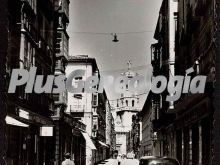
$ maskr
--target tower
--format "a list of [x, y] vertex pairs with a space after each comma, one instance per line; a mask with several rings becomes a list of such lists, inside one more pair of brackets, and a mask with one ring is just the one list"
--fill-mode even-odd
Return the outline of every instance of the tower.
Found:
[[139, 103], [139, 99], [136, 93], [133, 92], [133, 94], [129, 89], [129, 83], [132, 79], [133, 78], [139, 74], [131, 70], [131, 65], [132, 65], [130, 61], [128, 61], [128, 68], [126, 72], [121, 73], [121, 76], [124, 76], [126, 80], [126, 84], [123, 79], [121, 82], [121, 83], [125, 83], [125, 86], [123, 87], [127, 88], [123, 90], [124, 92], [120, 94], [120, 98], [117, 100], [116, 117], [115, 123], [116, 135], [116, 146], [119, 153], [120, 154], [127, 154], [127, 149], [129, 145], [129, 135], [131, 131], [132, 127], [132, 116], [137, 114], [139, 111], [138, 105]]

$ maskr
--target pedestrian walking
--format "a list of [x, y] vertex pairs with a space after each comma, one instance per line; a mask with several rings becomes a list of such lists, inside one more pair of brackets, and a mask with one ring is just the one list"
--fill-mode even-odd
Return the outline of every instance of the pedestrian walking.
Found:
[[119, 165], [121, 165], [121, 156], [119, 155], [117, 156], [118, 164]]
[[70, 161], [71, 156], [70, 153], [65, 153], [64, 156], [65, 159], [62, 163], [62, 165], [75, 165], [75, 164], [71, 159]]

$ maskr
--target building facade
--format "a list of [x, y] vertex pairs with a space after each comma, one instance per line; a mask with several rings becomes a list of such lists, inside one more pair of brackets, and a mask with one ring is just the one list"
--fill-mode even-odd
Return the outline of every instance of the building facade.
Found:
[[53, 75], [57, 76], [61, 74], [65, 74], [65, 66], [67, 62], [68, 52], [68, 35], [66, 32], [66, 26], [69, 21], [68, 8], [69, 10], [69, 0], [50, 0], [44, 1], [40, 0], [14, 1], [9, 0], [5, 2], [5, 11], [7, 11], [6, 21], [5, 25], [7, 37], [5, 40], [7, 51], [4, 58], [4, 68], [5, 84], [2, 84], [5, 90], [8, 89], [13, 69], [25, 69], [31, 73], [33, 84], [35, 80], [34, 74], [45, 76], [43, 79], [35, 79], [43, 85], [37, 89], [30, 87], [34, 91], [26, 92], [25, 85], [17, 87], [16, 92], [5, 94], [5, 100], [1, 99], [4, 103], [7, 114], [4, 120], [6, 124], [5, 130], [6, 138], [3, 145], [5, 149], [4, 153], [5, 161], [1, 160], [1, 165], [6, 163], [10, 165], [19, 164], [61, 164], [64, 152], [70, 152], [75, 160], [75, 164], [85, 164], [85, 140], [80, 132], [85, 130], [85, 125], [64, 112], [67, 104], [66, 92], [62, 93], [57, 96], [44, 93], [44, 87], [47, 82], [46, 75]]
[[76, 119], [86, 124], [86, 132], [87, 136], [86, 141], [86, 164], [90, 165], [97, 163], [106, 159], [107, 157], [107, 153], [110, 147], [106, 143], [106, 107], [107, 96], [104, 89], [101, 93], [92, 93], [84, 92], [84, 85], [80, 86], [79, 84], [82, 84], [82, 81], [86, 81], [90, 76], [97, 76], [100, 80], [100, 75], [97, 64], [95, 59], [84, 55], [77, 56], [70, 56], [68, 60], [68, 65], [66, 71], [66, 75], [69, 76], [73, 72], [80, 69], [85, 71], [83, 74], [79, 73], [79, 75], [75, 75], [72, 85], [74, 85], [74, 87], [83, 87], [81, 92], [77, 93], [68, 93], [68, 104], [66, 112], [72, 115]]
[[139, 116], [141, 116], [142, 128], [142, 140], [140, 146], [140, 156], [148, 156], [155, 155], [154, 150], [153, 132], [153, 127], [152, 120], [154, 120], [154, 116], [152, 104], [152, 96], [153, 95], [149, 94], [141, 111], [140, 110]]
[[110, 101], [106, 101], [106, 143], [109, 147], [108, 153], [108, 157], [113, 157], [113, 154], [116, 149], [116, 138], [115, 127], [114, 120], [112, 112], [112, 108], [109, 102]]
[[[219, 50], [218, 46], [219, 42], [219, 18], [218, 20], [219, 7], [218, 9], [219, 1], [180, 1], [176, 3], [177, 11], [170, 7], [174, 2], [164, 0], [162, 4], [154, 38], [158, 40], [158, 43], [152, 45], [152, 65], [154, 69], [154, 76], [159, 75], [165, 75], [169, 80], [170, 72], [174, 75], [190, 76], [192, 80], [195, 76], [202, 75], [207, 76], [207, 79], [204, 94], [193, 94], [189, 91], [182, 94], [179, 100], [175, 102], [166, 102], [164, 97], [169, 93], [166, 90], [161, 96], [154, 96], [148, 104], [143, 110], [147, 111], [152, 103], [153, 106], [151, 111], [155, 114], [153, 121], [152, 119], [153, 135], [152, 140], [154, 140], [155, 150], [153, 154], [157, 155], [173, 157], [177, 158], [181, 164], [187, 165], [202, 164], [206, 165], [213, 164], [218, 164], [219, 158], [219, 141], [218, 139], [219, 135], [218, 131], [219, 115], [218, 108], [220, 104], [216, 102], [219, 98], [219, 83], [217, 83], [219, 79], [219, 70], [218, 66], [219, 58], [218, 56]], [[173, 55], [169, 49], [174, 42], [174, 49], [175, 60], [172, 61], [170, 55]], [[195, 72], [189, 73], [188, 71], [191, 67]], [[174, 36], [168, 35], [171, 29]], [[176, 72], [172, 73], [173, 66]], [[145, 123], [149, 122], [145, 119]], [[173, 41], [173, 36], [175, 40]]]
[[[97, 97], [97, 106], [95, 111], [96, 111], [93, 116], [93, 122], [92, 137], [95, 142], [97, 150], [95, 152], [95, 163], [98, 163], [108, 158], [109, 158], [109, 151], [110, 145], [109, 147], [106, 143], [106, 130], [107, 126], [106, 119], [106, 106], [107, 96], [105, 92], [105, 90], [103, 90], [103, 92], [98, 94]], [[93, 100], [95, 100], [94, 97], [93, 95]], [[96, 103], [95, 104], [96, 106]]]
[[4, 164], [6, 163], [5, 160], [7, 147], [6, 146], [6, 123], [5, 118], [7, 114], [7, 111], [5, 101], [7, 97], [6, 96], [7, 91], [6, 86], [6, 76], [5, 78], [6, 72], [6, 63], [8, 51], [7, 52], [8, 46], [8, 26], [9, 28], [8, 19], [8, 1], [1, 1], [1, 4], [0, 9], [1, 7], [0, 14], [1, 14], [0, 21], [0, 31], [2, 34], [0, 38], [0, 46], [1, 48], [0, 59], [1, 57], [0, 64], [0, 105], [1, 109], [0, 114], [0, 140], [0, 145], [2, 148], [0, 151], [0, 164]]
[[[11, 77], [12, 69], [16, 68], [29, 70], [32, 67], [38, 67], [32, 73], [34, 72], [39, 75], [49, 75], [54, 73], [54, 66], [55, 68], [54, 59], [55, 55], [54, 50], [55, 7], [55, 3], [49, 0], [43, 1], [42, 0], [22, 1], [18, 0], [14, 1], [9, 0], [7, 8], [8, 8], [8, 38], [7, 61], [5, 62], [7, 79], [6, 84], [6, 88], [8, 89], [9, 82]], [[45, 136], [44, 131], [48, 127], [52, 130], [53, 122], [50, 116], [51, 116], [53, 112], [54, 102], [51, 94], [35, 94], [25, 93], [25, 86], [21, 86], [16, 89], [16, 93], [7, 95], [7, 112], [6, 121], [7, 125], [6, 129], [7, 141], [7, 149], [6, 160], [7, 164], [44, 164], [42, 163], [51, 164], [55, 158], [52, 148], [54, 147], [52, 142], [51, 144], [52, 136]]]
[[[191, 67], [194, 69], [194, 73], [190, 75], [192, 78], [197, 75], [207, 75], [207, 81], [204, 94], [182, 94], [181, 99], [175, 103], [176, 120], [173, 123], [175, 130], [174, 132], [171, 126], [169, 136], [169, 144], [168, 144], [172, 154], [176, 152], [177, 158], [184, 164], [204, 164], [208, 165], [214, 163], [212, 152], [212, 141], [216, 133], [213, 128], [214, 122], [213, 118], [215, 118], [214, 111], [216, 111], [216, 106], [214, 101], [213, 103], [213, 94], [215, 78], [215, 66], [217, 61], [215, 61], [216, 52], [215, 41], [215, 20], [215, 1], [197, 1], [193, 2], [179, 2], [178, 7], [176, 38], [176, 64], [175, 68], [176, 74], [183, 75], [187, 74], [186, 70]], [[172, 147], [172, 139], [176, 139], [174, 143], [176, 143], [175, 148]], [[182, 144], [185, 146], [182, 148], [178, 144]]]
[[137, 114], [132, 116], [132, 123], [131, 138], [132, 142], [131, 140], [132, 152], [134, 153], [135, 157], [136, 158], [140, 158], [140, 143], [141, 137], [140, 139], [141, 133], [140, 135], [141, 129], [140, 117], [139, 113]]
[[[139, 98], [135, 94], [130, 91], [129, 90], [129, 83], [132, 78], [138, 74], [134, 72], [130, 69], [131, 65], [130, 61], [127, 66], [129, 66], [127, 71], [121, 74], [121, 76], [125, 79], [121, 81], [122, 85], [121, 90], [125, 92], [121, 93], [120, 97], [121, 98], [116, 101], [115, 114], [116, 114], [115, 121], [116, 141], [116, 149], [118, 150], [118, 154], [121, 154], [126, 156], [128, 153], [127, 153], [129, 146], [126, 145], [131, 144], [126, 140], [128, 140], [129, 132], [131, 132], [132, 128], [132, 116], [137, 114], [139, 111], [139, 105], [138, 107], [139, 102]], [[132, 152], [133, 151], [128, 151], [130, 152]]]
[[[75, 164], [81, 165], [85, 165], [86, 155], [85, 151], [86, 149], [86, 143], [83, 134], [80, 132], [84, 132], [87, 126], [81, 122], [77, 120], [70, 114], [66, 112], [68, 102], [67, 95], [67, 89], [62, 92], [57, 94], [53, 94], [54, 103], [54, 107], [55, 111], [52, 117], [55, 127], [54, 131], [55, 133], [54, 138], [55, 152], [55, 156], [56, 164], [59, 165], [64, 159], [64, 153], [70, 152], [71, 156], [71, 159], [73, 159]], [[67, 31], [67, 26], [69, 22], [69, 0], [64, 0], [60, 1], [56, 1], [56, 26], [55, 53], [56, 57], [55, 58], [55, 75], [57, 76], [64, 75], [65, 77], [65, 72], [68, 61], [69, 53], [69, 37]]]

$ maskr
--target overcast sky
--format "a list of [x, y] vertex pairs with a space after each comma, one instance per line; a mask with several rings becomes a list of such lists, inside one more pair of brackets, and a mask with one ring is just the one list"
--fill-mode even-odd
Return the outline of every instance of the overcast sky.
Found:
[[[138, 73], [143, 74], [149, 71], [150, 57], [150, 45], [155, 42], [153, 36], [156, 25], [160, 7], [162, 0], [70, 0], [70, 23], [68, 27], [68, 31], [70, 38], [70, 55], [88, 55], [96, 58], [98, 64], [99, 70], [106, 74], [116, 74], [116, 71], [121, 72], [127, 68], [127, 61], [131, 59], [132, 66]], [[112, 33], [116, 33], [120, 41], [116, 43], [112, 42], [113, 38]], [[110, 99], [114, 99], [115, 95], [111, 93], [109, 89], [107, 89], [107, 93]]]

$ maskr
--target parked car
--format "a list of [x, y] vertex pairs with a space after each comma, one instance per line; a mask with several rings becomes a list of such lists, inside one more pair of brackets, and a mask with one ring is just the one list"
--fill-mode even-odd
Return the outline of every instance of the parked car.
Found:
[[140, 160], [139, 165], [180, 165], [180, 162], [179, 164], [178, 160], [171, 158], [165, 157], [149, 156], [144, 156], [146, 157], [142, 157]]

